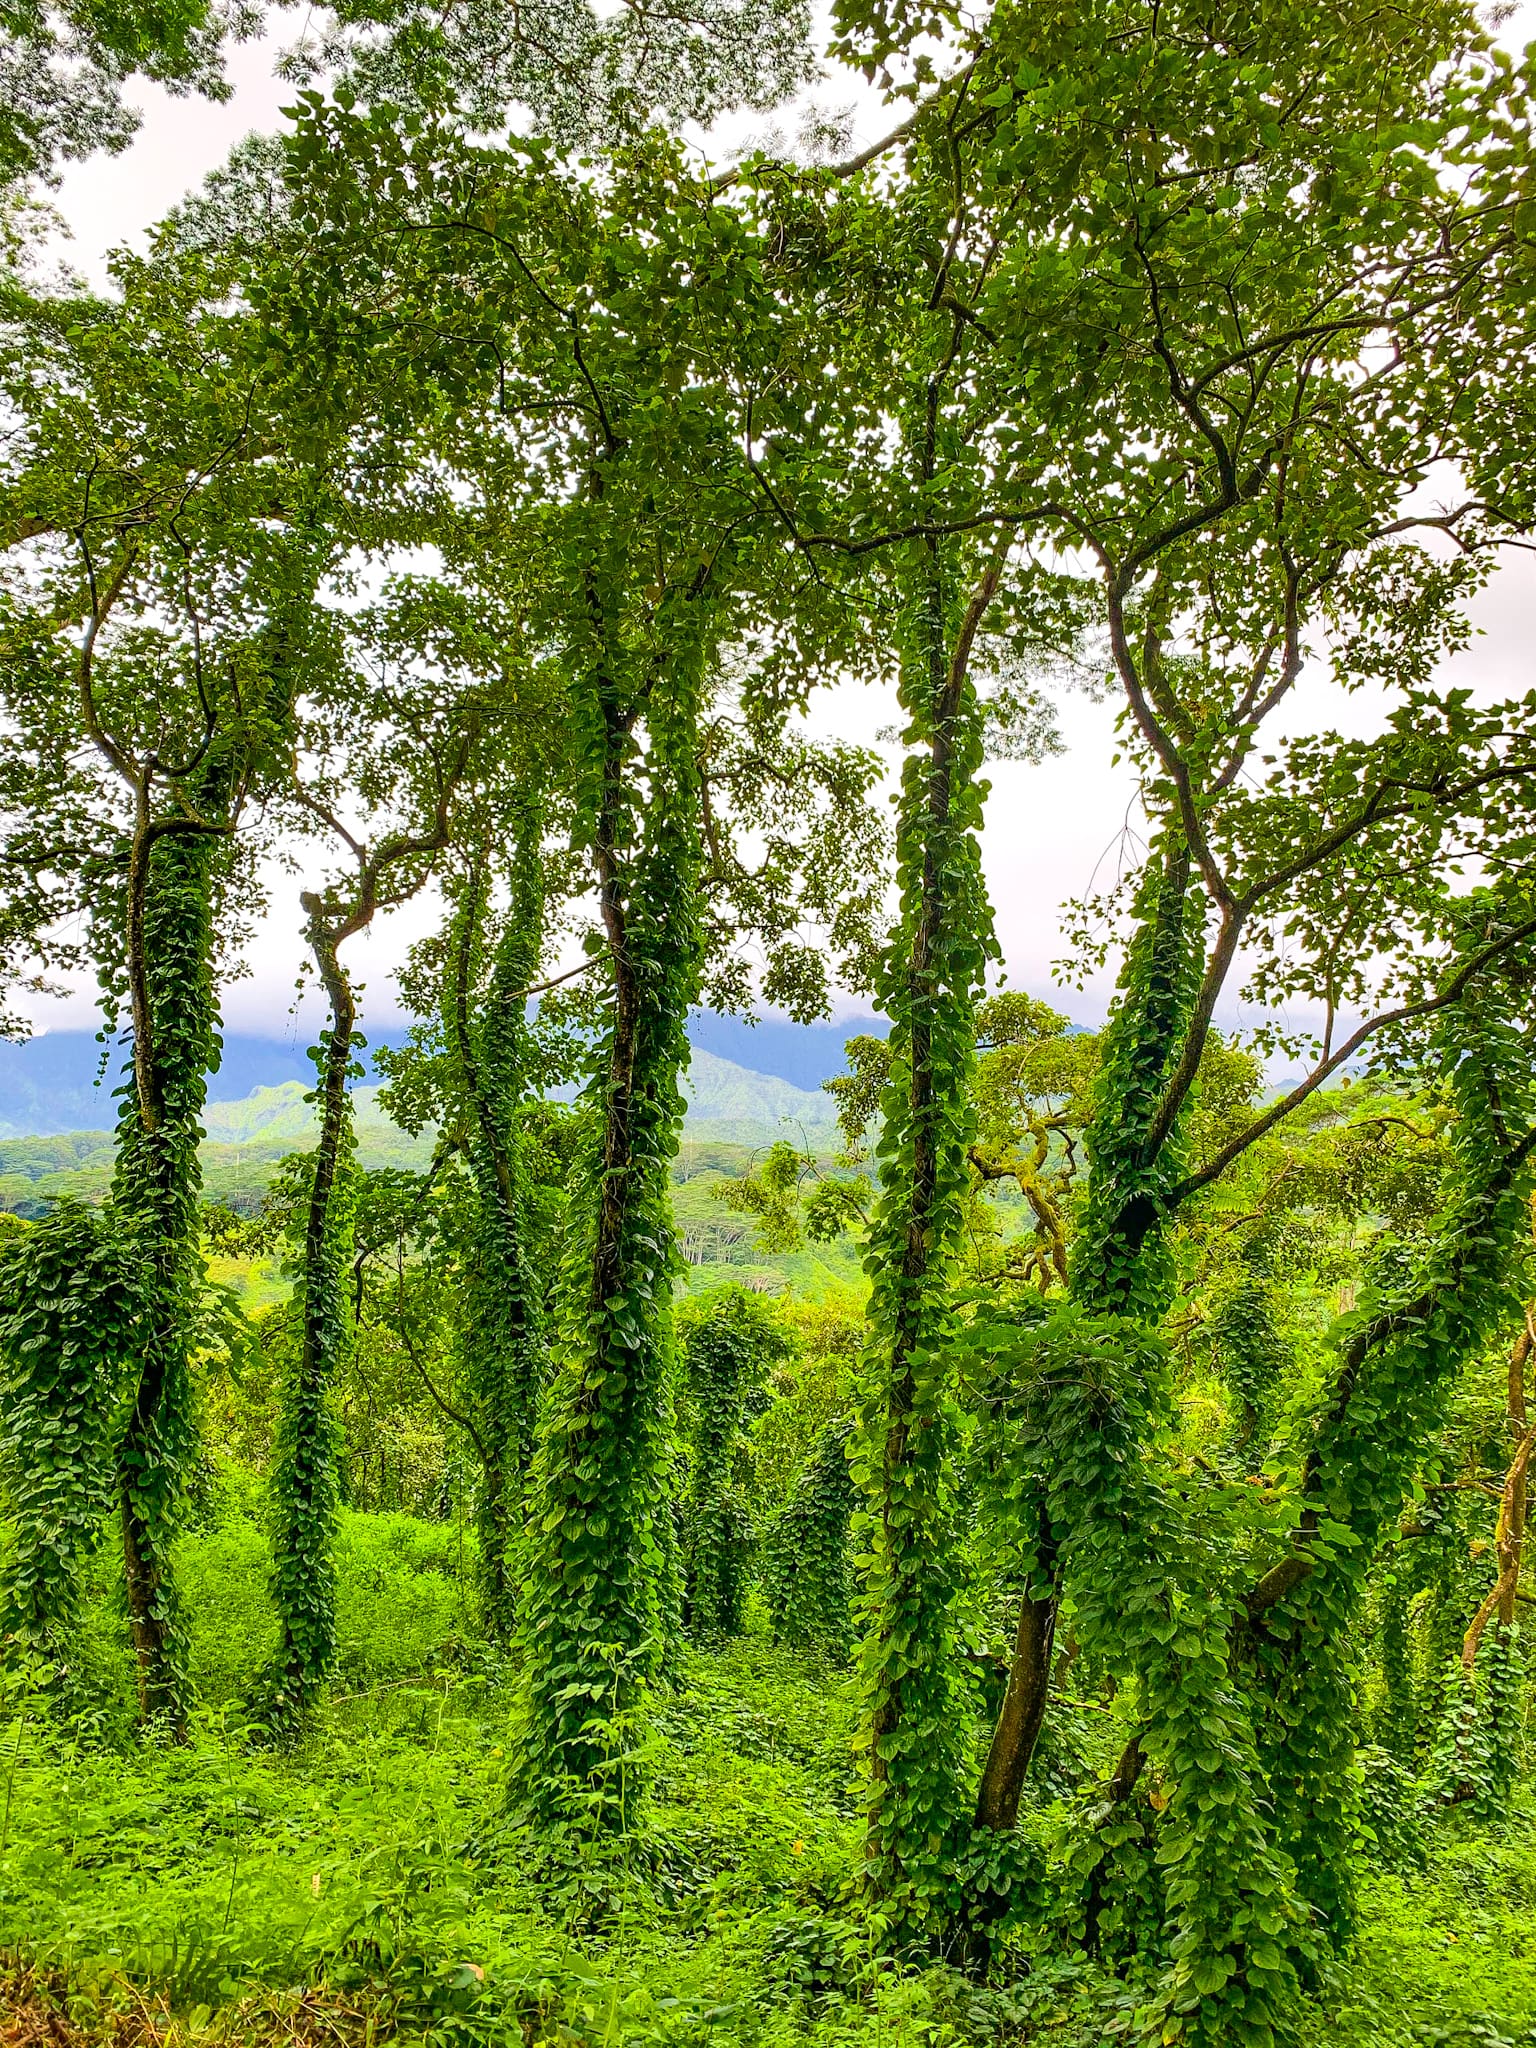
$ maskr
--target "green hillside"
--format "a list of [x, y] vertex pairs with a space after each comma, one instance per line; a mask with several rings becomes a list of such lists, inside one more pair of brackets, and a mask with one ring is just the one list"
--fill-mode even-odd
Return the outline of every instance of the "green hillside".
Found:
[[[687, 1083], [689, 1106], [677, 1174], [684, 1179], [722, 1161], [719, 1151], [744, 1152], [785, 1136], [823, 1151], [837, 1143], [831, 1099], [696, 1049]], [[209, 1103], [203, 1116], [207, 1137], [201, 1150], [205, 1191], [209, 1197], [246, 1208], [258, 1201], [276, 1163], [289, 1153], [306, 1148], [315, 1122], [304, 1083], [291, 1080], [258, 1088], [237, 1101]], [[0, 1139], [0, 1209], [35, 1217], [60, 1195], [99, 1201], [111, 1180], [112, 1142], [109, 1132], [85, 1131], [57, 1135]], [[365, 1167], [423, 1167], [431, 1155], [431, 1136], [412, 1138], [390, 1120], [379, 1104], [380, 1086], [365, 1083], [354, 1094], [359, 1159]]]
[[[728, 1278], [775, 1293], [788, 1287], [814, 1300], [864, 1285], [852, 1241], [785, 1254], [763, 1254], [751, 1219], [727, 1211], [711, 1193], [727, 1176], [742, 1172], [755, 1152], [783, 1135], [825, 1152], [837, 1143], [831, 1099], [696, 1049], [688, 1081], [689, 1109], [681, 1148], [674, 1166], [674, 1211], [692, 1288]], [[205, 1197], [248, 1213], [256, 1208], [279, 1160], [309, 1146], [315, 1118], [303, 1083], [291, 1080], [257, 1089], [238, 1101], [209, 1103], [205, 1112], [206, 1139], [201, 1148]], [[106, 1131], [0, 1139], [0, 1210], [36, 1218], [61, 1196], [100, 1202], [110, 1183], [114, 1142]], [[432, 1154], [432, 1136], [411, 1137], [392, 1122], [379, 1105], [380, 1086], [366, 1083], [354, 1091], [359, 1161], [364, 1168], [423, 1168]], [[283, 1289], [273, 1261], [221, 1260], [215, 1277], [233, 1285], [250, 1307], [264, 1306]]]

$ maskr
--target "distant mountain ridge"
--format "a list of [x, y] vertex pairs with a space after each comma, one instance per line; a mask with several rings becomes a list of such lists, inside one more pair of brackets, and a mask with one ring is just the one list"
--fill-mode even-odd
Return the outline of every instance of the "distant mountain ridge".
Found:
[[[696, 1047], [685, 1082], [687, 1135], [695, 1140], [750, 1144], [803, 1129], [808, 1139], [825, 1142], [835, 1133], [835, 1107], [826, 1093], [807, 1091], [777, 1077], [757, 1073]], [[286, 1139], [302, 1144], [313, 1126], [314, 1107], [305, 1101], [305, 1083], [290, 1081], [254, 1090], [239, 1101], [209, 1103], [203, 1120], [210, 1141], [235, 1145]], [[380, 1085], [363, 1083], [354, 1090], [355, 1113], [360, 1137], [394, 1128], [379, 1101]]]
[[[806, 1123], [807, 1133], [831, 1131], [832, 1101], [817, 1088], [803, 1084], [843, 1070], [843, 1039], [859, 1031], [885, 1032], [884, 1020], [857, 1017], [840, 1024], [803, 1027], [769, 1019], [755, 1028], [739, 1019], [699, 1014], [690, 1027], [694, 1042], [692, 1074], [688, 1087], [690, 1136], [753, 1144], [787, 1118]], [[110, 1129], [116, 1120], [115, 1092], [122, 1084], [123, 1050], [103, 1046], [90, 1031], [45, 1033], [21, 1045], [0, 1041], [0, 1139], [60, 1136]], [[206, 1122], [210, 1139], [231, 1144], [298, 1135], [309, 1127], [301, 1096], [313, 1083], [313, 1068], [302, 1045], [232, 1033], [225, 1035], [220, 1068], [211, 1078]], [[373, 1106], [376, 1089], [366, 1082], [358, 1091], [359, 1116], [380, 1116]], [[402, 1043], [405, 1033], [395, 1030], [368, 1034], [370, 1047]], [[767, 1072], [748, 1063], [760, 1049]], [[739, 1060], [728, 1056], [733, 1048], [747, 1056]]]
[[[123, 1085], [124, 1051], [118, 1044], [103, 1045], [92, 1032], [62, 1031], [42, 1034], [20, 1044], [0, 1040], [0, 1138], [60, 1135], [112, 1127], [117, 1115], [116, 1091]], [[220, 1069], [211, 1079], [211, 1092], [220, 1098], [238, 1099], [262, 1086], [294, 1081], [312, 1086], [313, 1068], [302, 1047], [232, 1034], [225, 1039]]]
[[[835, 1138], [835, 1109], [826, 1093], [806, 1090], [776, 1076], [758, 1073], [697, 1047], [684, 1085], [688, 1103], [685, 1132], [692, 1141], [755, 1145], [782, 1135], [824, 1146]], [[314, 1106], [304, 1100], [310, 1081], [293, 1078], [255, 1087], [238, 1099], [209, 1101], [203, 1119], [208, 1140], [216, 1145], [295, 1149], [307, 1144], [314, 1122]], [[51, 1137], [75, 1141], [70, 1148], [77, 1157], [99, 1149], [84, 1142], [111, 1120], [115, 1105], [107, 1088], [80, 1088], [79, 1082], [12, 1093], [13, 1072], [0, 1069], [0, 1139]], [[379, 1103], [380, 1085], [363, 1082], [354, 1093], [359, 1137], [409, 1143], [390, 1121]]]

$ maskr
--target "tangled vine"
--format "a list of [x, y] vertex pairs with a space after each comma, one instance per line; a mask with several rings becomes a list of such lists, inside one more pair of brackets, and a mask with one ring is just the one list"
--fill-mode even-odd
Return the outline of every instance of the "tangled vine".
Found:
[[954, 1261], [963, 1228], [973, 1122], [969, 1084], [975, 1061], [974, 1014], [992, 939], [979, 855], [981, 723], [969, 666], [974, 637], [1000, 577], [996, 560], [962, 603], [953, 562], [931, 543], [902, 626], [900, 689], [909, 746], [899, 799], [896, 852], [902, 914], [881, 972], [878, 997], [892, 1025], [879, 1154], [880, 1181], [864, 1262], [871, 1281], [867, 1356], [855, 1469], [867, 1505], [856, 1526], [866, 1548], [865, 1636], [861, 1660], [870, 1791], [866, 1869], [872, 1891], [899, 1942], [931, 1941], [955, 1909], [957, 1882], [953, 1825], [965, 1763], [951, 1615], [957, 1570], [952, 1496]]
[[738, 1287], [727, 1287], [690, 1306], [681, 1329], [683, 1373], [692, 1420], [691, 1463], [685, 1521], [687, 1574], [686, 1615], [695, 1632], [727, 1635], [740, 1633], [751, 1558], [752, 1523], [736, 1482], [736, 1456], [767, 1370], [788, 1348], [772, 1309], [761, 1298]]
[[[220, 1051], [213, 971], [213, 903], [220, 835], [194, 818], [148, 819], [142, 808], [129, 859], [126, 959], [132, 1007], [132, 1059], [121, 1095], [111, 1205], [141, 1251], [145, 1292], [136, 1380], [115, 1455], [128, 1613], [137, 1662], [141, 1716], [180, 1733], [190, 1707], [190, 1691], [171, 1554], [196, 1443], [190, 1356], [194, 1311], [203, 1276], [199, 1248], [200, 1140], [208, 1077]], [[227, 805], [236, 775], [235, 749], [228, 746], [210, 759], [197, 783], [201, 810], [214, 817]]]
[[848, 1459], [853, 1423], [845, 1416], [821, 1431], [786, 1503], [769, 1524], [764, 1536], [762, 1579], [775, 1639], [802, 1648], [817, 1648], [838, 1659], [846, 1655], [850, 1640], [853, 1585], [849, 1554], [849, 1527], [857, 1496]]

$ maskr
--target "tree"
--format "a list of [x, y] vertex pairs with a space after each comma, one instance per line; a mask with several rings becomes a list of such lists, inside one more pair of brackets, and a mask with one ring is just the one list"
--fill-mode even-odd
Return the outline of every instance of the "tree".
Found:
[[[313, 708], [325, 731], [313, 733], [315, 764], [301, 766], [294, 794], [297, 806], [342, 841], [354, 864], [345, 878], [302, 893], [306, 935], [327, 1001], [328, 1022], [314, 1051], [319, 1129], [308, 1177], [298, 1278], [300, 1338], [282, 1389], [271, 1486], [273, 1535], [272, 1590], [282, 1628], [265, 1701], [277, 1724], [291, 1724], [313, 1705], [335, 1659], [334, 1531], [339, 1497], [334, 1389], [350, 1335], [346, 1295], [354, 1254], [354, 1202], [350, 1088], [359, 1040], [355, 991], [338, 954], [343, 943], [420, 889], [451, 836], [453, 801], [474, 741], [474, 713], [467, 707], [443, 707], [432, 687], [392, 678], [369, 693], [348, 687], [340, 704], [321, 692]], [[404, 822], [364, 843], [337, 815], [338, 785], [378, 810], [394, 809]], [[332, 723], [345, 709], [355, 722], [351, 731]]]
[[[544, 1817], [616, 1826], [636, 1793], [635, 1717], [661, 1647], [661, 1470], [669, 1424], [671, 1239], [665, 1186], [681, 1117], [686, 1014], [700, 993], [710, 951], [700, 893], [707, 860], [721, 906], [774, 895], [738, 856], [707, 790], [722, 792], [783, 725], [794, 700], [775, 701], [782, 661], [743, 676], [739, 738], [725, 718], [700, 742], [726, 652], [775, 615], [787, 563], [774, 520], [756, 501], [736, 433], [747, 386], [774, 378], [773, 302], [755, 284], [756, 228], [712, 195], [658, 138], [614, 160], [615, 182], [603, 191], [555, 170], [542, 146], [469, 150], [453, 135], [315, 111], [300, 141], [300, 168], [315, 210], [308, 256], [280, 302], [289, 333], [333, 366], [328, 390], [344, 408], [371, 375], [375, 282], [386, 275], [394, 336], [391, 396], [450, 468], [462, 467], [488, 514], [443, 523], [467, 543], [490, 526], [538, 566], [528, 632], [560, 662], [568, 708], [574, 845], [586, 864], [599, 924], [588, 944], [606, 972], [585, 1098], [593, 1138], [554, 1321], [553, 1374], [533, 1465], [522, 1629], [531, 1699], [519, 1783]], [[810, 796], [854, 817], [874, 766], [847, 752]], [[779, 926], [784, 985], [813, 1010], [824, 986], [803, 943]], [[349, 226], [364, 190], [381, 226], [375, 245], [360, 250]]]
[[301, 668], [324, 639], [312, 602], [329, 553], [314, 475], [285, 461], [248, 321], [222, 303], [230, 275], [211, 262], [162, 252], [145, 264], [123, 264], [123, 303], [40, 302], [25, 310], [14, 386], [24, 423], [11, 484], [15, 515], [8, 711], [25, 750], [15, 767], [8, 863], [31, 872], [12, 921], [13, 946], [70, 964], [83, 949], [56, 943], [48, 928], [67, 900], [87, 904], [89, 945], [112, 1024], [126, 1012], [132, 1051], [119, 1119], [112, 1205], [145, 1263], [147, 1298], [138, 1319], [135, 1385], [115, 1456], [126, 1582], [144, 1717], [180, 1729], [188, 1705], [169, 1552], [194, 1443], [189, 1372], [202, 1270], [197, 1247], [199, 1117], [218, 1053], [215, 954], [250, 890], [237, 833], [254, 794], [272, 784]]
[[[902, 151], [891, 216], [933, 194], [924, 308], [964, 370], [971, 458], [895, 517], [867, 489], [796, 514], [797, 543], [817, 562], [954, 547], [994, 532], [1086, 552], [1154, 828], [1150, 860], [1127, 884], [1132, 903], [1121, 999], [1104, 1039], [1070, 1293], [1084, 1316], [1135, 1326], [1120, 1347], [1147, 1384], [1115, 1391], [1151, 1449], [1162, 1413], [1157, 1326], [1170, 1302], [1169, 1221], [1387, 1026], [1442, 1014], [1527, 933], [1515, 912], [1485, 954], [1458, 952], [1458, 905], [1430, 874], [1474, 845], [1503, 870], [1523, 859], [1484, 793], [1529, 776], [1529, 706], [1479, 711], [1429, 684], [1434, 659], [1462, 632], [1458, 602], [1475, 576], [1408, 543], [1402, 495], [1459, 432], [1458, 349], [1490, 312], [1483, 280], [1509, 243], [1509, 220], [1463, 197], [1508, 82], [1469, 15], [1427, 8], [1408, 27], [1365, 6], [1323, 40], [1297, 15], [1009, 10], [955, 34], [969, 60], [923, 97], [924, 59], [913, 65], [914, 114], [871, 156]], [[1168, 1895], [1174, 1933], [1165, 2023], [1192, 2040], [1280, 2008], [1293, 1966], [1278, 1948], [1272, 1976], [1238, 1962], [1243, 1929], [1284, 1923], [1298, 1835], [1287, 1820], [1265, 1841], [1268, 1704], [1232, 1695], [1220, 1824], [1168, 1817], [1161, 1829], [1200, 1848]], [[1086, 1577], [1072, 1595], [1109, 1619], [1159, 1577], [1190, 1599], [1174, 1497], [1142, 1462], [1127, 1523], [1124, 1437], [1097, 1411], [1079, 1421], [1105, 1449], [1102, 1473], [1072, 1458], [1073, 1483], [1043, 1523], [1017, 1502], [1032, 1599], [984, 1788], [983, 1818], [1009, 1824], [1033, 1724], [1016, 1695], [1044, 1683], [1061, 1557], [1077, 1554]], [[902, 1917], [942, 1923], [944, 1855], [925, 1819], [961, 1776], [946, 1696], [945, 1457], [937, 1454], [900, 1518], [913, 1572], [888, 1571], [877, 1592], [876, 1633], [904, 1647], [872, 1714], [878, 1817], [890, 1772], [914, 1771], [911, 1867], [893, 1856], [879, 1879]], [[1240, 944], [1250, 951], [1254, 995], [1315, 997], [1327, 1018], [1308, 1080], [1192, 1170], [1183, 1162], [1192, 1093]], [[1379, 739], [1312, 738], [1283, 750], [1267, 781], [1246, 789], [1261, 730], [1300, 677], [1309, 630], [1327, 630], [1341, 682], [1391, 677], [1401, 693]], [[914, 27], [902, 8], [845, 8], [842, 48], [894, 67]], [[1186, 1641], [1192, 1669], [1224, 1669], [1227, 1625], [1218, 1593], [1205, 1587]], [[1477, 555], [1503, 517], [1471, 501], [1429, 521]], [[934, 906], [911, 867], [898, 960], [932, 942]], [[1183, 1681], [1152, 1635], [1140, 1681], [1163, 1714]], [[1343, 1915], [1309, 1846], [1299, 1887], [1337, 1927]], [[921, 1443], [938, 1442], [946, 1387], [941, 1370], [926, 1393]], [[941, 1288], [947, 1262], [939, 1229], [912, 1256]], [[1458, 177], [1439, 178], [1421, 141], [1434, 132]], [[858, 210], [843, 188], [821, 210], [829, 229]], [[1370, 1008], [1358, 1030], [1338, 1032], [1342, 1005]], [[1365, 369], [1370, 336], [1386, 343], [1378, 376]], [[921, 1558], [935, 1560], [932, 1590], [915, 1595]], [[894, 1237], [874, 1281], [890, 1290]], [[858, 165], [801, 184], [822, 192]], [[1195, 1794], [1187, 1768], [1168, 1812]], [[895, 1408], [915, 1397], [898, 1373]]]
[[681, 1377], [688, 1421], [689, 1468], [683, 1546], [687, 1568], [686, 1619], [699, 1634], [740, 1634], [750, 1570], [752, 1533], [749, 1514], [737, 1483], [736, 1465], [747, 1425], [766, 1399], [767, 1374], [791, 1347], [781, 1319], [769, 1303], [739, 1287], [727, 1287], [689, 1301], [678, 1318]]

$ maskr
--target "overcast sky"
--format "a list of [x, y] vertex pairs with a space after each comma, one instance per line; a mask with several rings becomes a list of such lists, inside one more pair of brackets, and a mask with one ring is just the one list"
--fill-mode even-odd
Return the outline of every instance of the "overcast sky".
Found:
[[[1126, 832], [1137, 823], [1134, 784], [1127, 770], [1110, 766], [1116, 706], [1073, 696], [1060, 706], [1067, 751], [1039, 766], [1005, 763], [992, 768], [984, 857], [1011, 983], [1049, 994], [1052, 964], [1061, 952], [1059, 905], [1114, 874]], [[105, 252], [135, 238], [226, 156], [233, 142], [252, 129], [273, 129], [291, 92], [272, 77], [269, 45], [236, 49], [228, 65], [236, 96], [223, 105], [173, 97], [142, 83], [132, 93], [146, 114], [141, 134], [127, 153], [70, 169], [56, 200], [73, 238], [59, 252], [76, 268], [103, 281]], [[1536, 628], [1536, 559], [1526, 554], [1502, 568], [1474, 606], [1478, 637], [1447, 673], [1483, 697], [1531, 688]], [[276, 876], [271, 917], [251, 948], [252, 974], [226, 991], [228, 1027], [288, 1039], [297, 1025], [287, 1013], [303, 950], [298, 937], [297, 876]], [[424, 898], [350, 944], [352, 969], [368, 984], [365, 1019], [379, 1025], [398, 1014], [390, 971], [409, 940], [433, 924], [435, 908]], [[886, 694], [850, 681], [824, 700], [815, 717], [819, 730], [868, 743], [894, 719]], [[1297, 693], [1286, 725], [1291, 732], [1318, 725], [1368, 726], [1376, 708], [1358, 699], [1344, 704], [1315, 676]], [[881, 134], [891, 117], [847, 74], [818, 94], [827, 106], [852, 106], [860, 140]], [[85, 993], [64, 1003], [39, 1003], [33, 1013], [40, 1029], [95, 1025], [94, 1010]], [[1109, 990], [1102, 979], [1082, 993], [1059, 992], [1060, 1005], [1085, 1024], [1099, 1021]], [[1529, 5], [1504, 26], [1502, 38], [1516, 47], [1536, 17]], [[313, 996], [297, 1022], [308, 1034], [319, 1020]], [[732, 139], [753, 123], [731, 123]]]

